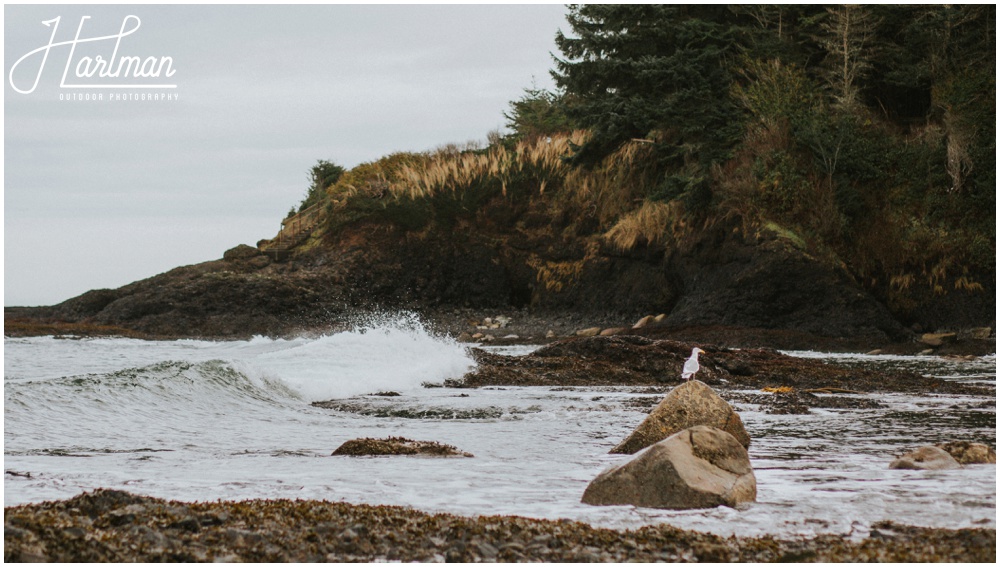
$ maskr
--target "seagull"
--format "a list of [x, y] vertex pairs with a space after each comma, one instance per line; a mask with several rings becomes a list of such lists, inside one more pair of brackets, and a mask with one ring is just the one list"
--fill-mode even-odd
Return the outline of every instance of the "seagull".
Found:
[[693, 348], [691, 356], [686, 361], [683, 367], [682, 374], [682, 379], [686, 381], [690, 380], [700, 369], [698, 358], [698, 353], [705, 353], [702, 349], [696, 347]]

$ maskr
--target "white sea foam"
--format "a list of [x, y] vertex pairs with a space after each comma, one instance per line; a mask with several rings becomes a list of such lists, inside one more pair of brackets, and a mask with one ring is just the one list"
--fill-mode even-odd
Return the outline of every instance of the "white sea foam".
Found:
[[421, 388], [423, 383], [439, 384], [448, 379], [460, 379], [476, 365], [464, 348], [452, 339], [431, 334], [422, 325], [382, 323], [374, 326], [305, 341], [277, 351], [265, 353], [245, 361], [268, 377], [285, 382], [309, 401], [327, 400], [384, 391], [406, 392]]

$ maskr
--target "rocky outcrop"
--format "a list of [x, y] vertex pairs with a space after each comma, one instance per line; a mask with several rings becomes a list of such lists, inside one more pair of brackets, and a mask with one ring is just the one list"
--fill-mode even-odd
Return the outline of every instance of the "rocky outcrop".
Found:
[[938, 447], [932, 446], [923, 446], [899, 457], [891, 462], [889, 466], [890, 469], [925, 470], [944, 470], [961, 468], [961, 464], [946, 451]]
[[996, 454], [994, 449], [984, 444], [965, 441], [955, 441], [938, 444], [935, 446], [947, 452], [959, 463], [963, 465], [972, 464], [996, 464]]
[[790, 356], [768, 349], [753, 348], [731, 349], [671, 340], [659, 340], [633, 335], [616, 335], [606, 337], [572, 338], [556, 341], [526, 356], [512, 357], [471, 349], [478, 366], [458, 384], [470, 387], [507, 385], [522, 386], [565, 386], [650, 385], [679, 384], [683, 364], [694, 346], [700, 346], [707, 353], [700, 358], [701, 366], [697, 379], [710, 386], [746, 387], [755, 389], [784, 387], [796, 390], [822, 389], [828, 391], [874, 392], [879, 391], [992, 395], [992, 389], [903, 371], [876, 371], [825, 363], [815, 360]]
[[907, 334], [886, 307], [859, 286], [844, 265], [834, 265], [807, 253], [799, 243], [774, 231], [761, 230], [754, 234], [744, 235], [730, 227], [728, 234], [722, 230], [706, 231], [701, 238], [671, 256], [669, 262], [684, 291], [664, 322], [671, 325], [709, 324], [744, 327], [777, 328], [802, 331], [825, 336], [868, 336], [874, 341], [899, 340]]
[[400, 437], [390, 437], [386, 439], [361, 438], [348, 441], [343, 444], [333, 452], [331, 456], [374, 456], [397, 455], [417, 455], [439, 457], [473, 457], [472, 454], [458, 450], [456, 447], [435, 442], [421, 441], [416, 441]]
[[673, 389], [653, 410], [650, 414], [629, 436], [610, 451], [611, 453], [632, 454], [671, 436], [682, 430], [701, 425], [717, 428], [731, 435], [745, 448], [749, 447], [751, 440], [744, 427], [740, 417], [727, 402], [718, 396], [709, 386], [698, 380], [692, 380]]
[[731, 435], [719, 429], [706, 426], [696, 426], [677, 433], [653, 445], [626, 462], [612, 467], [598, 475], [588, 486], [582, 498], [582, 503], [594, 505], [632, 505], [642, 507], [673, 509], [711, 508], [723, 505], [734, 507], [756, 501], [756, 482], [746, 449]]

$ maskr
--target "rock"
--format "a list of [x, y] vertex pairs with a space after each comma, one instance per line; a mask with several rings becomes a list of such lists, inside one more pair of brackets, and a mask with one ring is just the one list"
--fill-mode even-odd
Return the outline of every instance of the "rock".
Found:
[[224, 252], [223, 259], [229, 262], [234, 262], [244, 260], [248, 260], [259, 256], [263, 256], [263, 253], [257, 248], [242, 244], [241, 244]]
[[957, 337], [957, 333], [924, 333], [919, 340], [919, 342], [932, 347], [938, 347], [948, 343], [952, 343], [956, 341]]
[[481, 333], [476, 333], [471, 336], [471, 338], [474, 340], [479, 340], [483, 338], [485, 334]]
[[700, 424], [718, 428], [730, 434], [745, 448], [750, 446], [750, 439], [739, 416], [728, 403], [717, 395], [709, 386], [698, 380], [692, 380], [671, 390], [643, 422], [629, 436], [609, 452], [612, 453], [633, 454], [678, 432]]
[[979, 327], [977, 328], [973, 328], [969, 330], [969, 334], [970, 338], [980, 340], [988, 340], [992, 335], [992, 327]]
[[921, 351], [918, 353], [921, 355], [928, 355], [933, 354], [934, 350], [932, 349], [925, 349]]
[[873, 350], [866, 353], [866, 354], [871, 356], [884, 354], [882, 353], [884, 352], [880, 349], [875, 349]]
[[654, 316], [650, 315], [643, 317], [634, 324], [632, 328], [635, 329], [639, 329], [644, 327], [651, 323], [654, 319]]
[[592, 327], [590, 328], [582, 329], [575, 332], [575, 335], [581, 337], [591, 337], [596, 336], [603, 330], [599, 327]]
[[556, 337], [556, 335], [554, 331], [550, 329], [546, 332], [545, 337], [550, 339]]
[[925, 470], [944, 470], [961, 468], [959, 462], [943, 449], [933, 446], [925, 446], [914, 450], [892, 461], [889, 466], [890, 469]]
[[660, 323], [664, 320], [666, 319], [667, 315], [662, 313], [653, 318], [653, 322], [656, 323]]
[[954, 442], [940, 443], [935, 446], [949, 453], [958, 463], [963, 465], [970, 464], [996, 464], [996, 455], [995, 450], [984, 444], [965, 441], [952, 441]]
[[626, 331], [628, 329], [621, 327], [617, 327], [613, 328], [609, 328], [602, 330], [599, 334], [599, 336], [608, 336], [618, 334]]
[[683, 430], [649, 447], [625, 463], [611, 467], [600, 474], [589, 484], [582, 498], [583, 503], [594, 505], [632, 505], [642, 507], [673, 509], [709, 508], [724, 505], [732, 507], [756, 501], [756, 482], [746, 449], [731, 435], [717, 428], [699, 425]]
[[498, 316], [494, 318], [494, 322], [500, 326], [500, 328], [504, 328], [508, 326], [511, 321], [510, 317], [502, 316]]
[[473, 336], [471, 335], [467, 332], [461, 332], [456, 339], [459, 342], [470, 342], [473, 340]]
[[472, 454], [458, 450], [456, 447], [435, 442], [416, 441], [400, 437], [390, 437], [386, 439], [363, 438], [347, 441], [332, 453], [332, 456], [410, 455], [419, 455], [445, 457], [452, 456], [473, 457]]
[[502, 337], [503, 339], [514, 340], [520, 339], [520, 336], [516, 334], [509, 334]]

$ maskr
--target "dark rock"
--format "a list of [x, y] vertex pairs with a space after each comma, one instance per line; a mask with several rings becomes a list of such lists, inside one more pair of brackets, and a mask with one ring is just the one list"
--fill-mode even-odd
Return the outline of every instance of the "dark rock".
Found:
[[588, 486], [581, 502], [593, 505], [633, 505], [641, 507], [676, 509], [708, 508], [723, 505], [733, 507], [756, 500], [756, 483], [746, 449], [731, 435], [717, 428], [699, 425], [682, 431], [647, 448], [625, 463], [612, 467], [598, 475]]
[[241, 244], [224, 252], [223, 257], [224, 261], [233, 262], [242, 261], [264, 256], [264, 254], [257, 248], [242, 244]]
[[413, 455], [419, 455], [441, 457], [457, 456], [466, 457], [473, 457], [472, 454], [460, 451], [454, 446], [441, 444], [436, 442], [416, 441], [400, 437], [392, 437], [385, 439], [377, 439], [367, 438], [357, 439], [346, 442], [333, 452], [333, 456]]
[[697, 380], [692, 380], [675, 388], [655, 407], [647, 418], [629, 436], [610, 451], [611, 453], [632, 454], [671, 436], [680, 431], [699, 425], [711, 426], [722, 430], [733, 436], [743, 447], [749, 447], [751, 441], [739, 416], [727, 402], [721, 398], [708, 386]]

